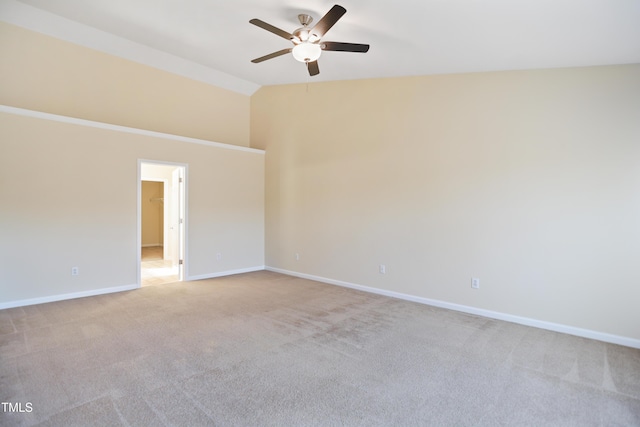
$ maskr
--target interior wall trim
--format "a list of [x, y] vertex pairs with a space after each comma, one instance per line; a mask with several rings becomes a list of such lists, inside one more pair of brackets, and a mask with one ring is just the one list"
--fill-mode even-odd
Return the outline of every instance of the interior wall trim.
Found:
[[0, 105], [0, 113], [4, 113], [53, 121], [113, 131], [140, 135], [169, 140], [180, 142], [198, 144], [218, 148], [261, 154], [265, 154], [264, 150], [211, 141], [147, 130], [82, 119], [20, 108], [4, 105]]
[[288, 275], [353, 289], [433, 306], [485, 317], [562, 333], [619, 345], [640, 349], [640, 340], [628, 337], [621, 336], [565, 325], [493, 311], [437, 300], [410, 295], [347, 282], [288, 270], [266, 266], [266, 270]]
[[[142, 287], [137, 284], [128, 285], [113, 287], [70, 293], [27, 299], [6, 302], [0, 303], [0, 310], [5, 309], [40, 304], [78, 298], [94, 296], [111, 293], [134, 290]], [[265, 270], [265, 265], [246, 268], [230, 270], [220, 272], [194, 276], [185, 277], [185, 281], [189, 281], [206, 279], [227, 276], [231, 275]]]
[[136, 284], [128, 285], [90, 290], [71, 293], [61, 294], [35, 298], [19, 300], [0, 303], [0, 310], [5, 309], [26, 306], [66, 300], [101, 295], [111, 293], [133, 290], [141, 287]]

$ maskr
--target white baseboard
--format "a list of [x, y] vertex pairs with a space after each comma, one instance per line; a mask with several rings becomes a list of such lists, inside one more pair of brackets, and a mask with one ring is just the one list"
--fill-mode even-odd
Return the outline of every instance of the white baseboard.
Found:
[[251, 267], [239, 269], [223, 271], [222, 272], [210, 273], [202, 275], [189, 276], [185, 278], [188, 281], [208, 279], [213, 278], [252, 272], [265, 270], [265, 266], [254, 266], [256, 267]]
[[[140, 285], [134, 284], [129, 285], [113, 287], [63, 294], [20, 300], [5, 302], [0, 302], [0, 310], [3, 309], [19, 307], [72, 299], [93, 296], [117, 292], [139, 289]], [[205, 279], [264, 270], [265, 266], [262, 265], [253, 267], [226, 271], [196, 276], [189, 276], [185, 279], [189, 281]]]
[[396, 298], [433, 306], [504, 321], [572, 335], [620, 345], [640, 349], [640, 340], [636, 339], [559, 324], [488, 310], [442, 301], [425, 298], [397, 292], [385, 290], [317, 276], [266, 266], [266, 270], [297, 277], [308, 279], [325, 283]]
[[12, 301], [1, 303], [0, 301], [0, 309], [5, 309], [40, 304], [71, 299], [93, 296], [137, 289], [141, 286], [134, 284], [132, 285], [128, 285], [91, 290], [72, 293], [62, 294], [36, 298]]

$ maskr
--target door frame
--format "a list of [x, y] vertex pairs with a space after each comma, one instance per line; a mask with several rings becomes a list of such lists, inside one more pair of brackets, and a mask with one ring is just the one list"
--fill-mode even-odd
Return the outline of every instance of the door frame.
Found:
[[[183, 172], [183, 191], [181, 196], [183, 207], [183, 224], [181, 238], [178, 239], [180, 243], [183, 262], [181, 268], [179, 268], [179, 281], [187, 280], [188, 274], [188, 254], [187, 250], [188, 228], [188, 164], [183, 163], [146, 159], [138, 159], [137, 164], [137, 179], [136, 183], [137, 193], [137, 205], [136, 214], [137, 218], [136, 235], [136, 258], [137, 286], [141, 287], [142, 283], [141, 278], [141, 256], [142, 234], [142, 211], [141, 207], [142, 189], [142, 165], [145, 164], [151, 165], [177, 167], [182, 168]], [[169, 183], [165, 183], [165, 197], [170, 190], [168, 186]]]

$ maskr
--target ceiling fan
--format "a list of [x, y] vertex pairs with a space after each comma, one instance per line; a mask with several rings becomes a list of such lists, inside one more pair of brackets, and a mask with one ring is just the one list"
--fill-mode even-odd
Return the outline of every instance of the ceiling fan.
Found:
[[319, 75], [318, 59], [323, 51], [334, 51], [366, 53], [369, 49], [369, 44], [361, 44], [326, 41], [321, 40], [326, 33], [346, 12], [345, 8], [335, 4], [317, 23], [313, 28], [308, 28], [314, 18], [306, 14], [299, 14], [298, 18], [302, 26], [291, 33], [287, 32], [258, 19], [250, 19], [250, 23], [255, 25], [292, 42], [294, 46], [289, 48], [283, 49], [252, 60], [251, 63], [258, 63], [287, 54], [292, 53], [295, 59], [306, 64], [310, 76]]

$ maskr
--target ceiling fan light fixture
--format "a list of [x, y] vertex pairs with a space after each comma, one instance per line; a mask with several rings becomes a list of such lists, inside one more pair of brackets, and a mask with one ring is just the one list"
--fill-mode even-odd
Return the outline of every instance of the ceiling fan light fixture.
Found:
[[322, 50], [319, 44], [307, 42], [306, 41], [296, 45], [293, 49], [292, 53], [295, 59], [299, 61], [304, 63], [313, 62], [317, 60], [320, 56]]

